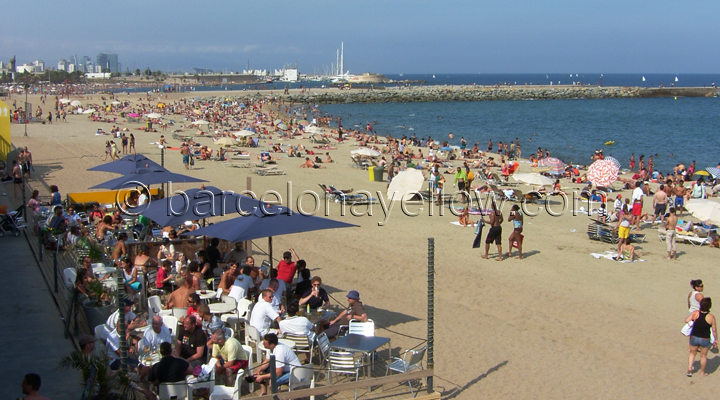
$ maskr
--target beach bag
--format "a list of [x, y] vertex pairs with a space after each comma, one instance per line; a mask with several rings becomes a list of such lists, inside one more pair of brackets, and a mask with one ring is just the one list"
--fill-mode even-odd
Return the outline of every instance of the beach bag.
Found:
[[681, 329], [681, 333], [685, 336], [690, 336], [694, 322], [695, 321], [692, 321], [685, 323]]
[[195, 162], [194, 164], [194, 157], [191, 156], [189, 160], [189, 165], [194, 166]]

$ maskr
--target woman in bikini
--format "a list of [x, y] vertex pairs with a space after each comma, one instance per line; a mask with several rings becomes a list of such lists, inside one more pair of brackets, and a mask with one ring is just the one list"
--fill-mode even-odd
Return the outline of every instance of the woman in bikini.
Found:
[[509, 240], [508, 251], [508, 257], [511, 257], [513, 243], [517, 243], [517, 246], [519, 255], [519, 259], [523, 259], [522, 250], [522, 245], [524, 237], [522, 234], [523, 228], [523, 216], [518, 205], [513, 205], [509, 214], [508, 221], [512, 221], [514, 229], [508, 239]]

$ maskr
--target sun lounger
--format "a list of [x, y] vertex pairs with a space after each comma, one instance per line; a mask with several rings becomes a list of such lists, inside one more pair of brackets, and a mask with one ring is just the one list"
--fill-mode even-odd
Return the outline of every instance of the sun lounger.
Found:
[[314, 134], [311, 134], [309, 137], [312, 143], [321, 144], [328, 144], [332, 142], [327, 138], [323, 137], [318, 137]]
[[376, 202], [378, 200], [366, 196], [361, 194], [351, 194], [345, 193], [337, 189], [333, 185], [328, 185], [329, 192], [336, 202], [341, 202], [352, 205], [357, 204], [371, 204]]
[[[616, 244], [620, 241], [616, 231], [613, 230], [610, 226], [593, 221], [588, 224], [587, 230], [587, 234], [590, 240], [594, 240]], [[631, 242], [645, 242], [646, 234], [630, 233], [629, 238]]]
[[[689, 234], [676, 233], [676, 241], [690, 244], [694, 246], [699, 247], [707, 244], [708, 245], [712, 242], [712, 238], [708, 237], [700, 237]], [[666, 241], [666, 230], [662, 229], [658, 229], [658, 236], [661, 241]]]
[[262, 176], [275, 175], [284, 175], [287, 173], [283, 170], [279, 170], [276, 166], [271, 166], [273, 167], [261, 167], [255, 168], [255, 173]]
[[367, 160], [359, 160], [361, 159], [354, 157], [350, 157], [353, 162], [353, 167], [361, 168], [365, 170], [371, 165]]

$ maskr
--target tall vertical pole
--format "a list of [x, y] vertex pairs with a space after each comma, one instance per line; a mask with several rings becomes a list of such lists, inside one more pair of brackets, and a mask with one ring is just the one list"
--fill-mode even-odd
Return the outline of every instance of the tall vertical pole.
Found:
[[[427, 312], [427, 368], [432, 370], [434, 366], [434, 268], [434, 254], [435, 248], [434, 238], [428, 238], [428, 289]], [[427, 376], [427, 390], [429, 394], [433, 391], [433, 375]]]
[[340, 75], [344, 77], [345, 73], [344, 72], [344, 42], [341, 42], [340, 69]]
[[28, 136], [27, 134], [28, 114], [28, 94], [29, 86], [27, 82], [26, 82], [24, 86], [25, 90], [25, 111], [24, 136]]

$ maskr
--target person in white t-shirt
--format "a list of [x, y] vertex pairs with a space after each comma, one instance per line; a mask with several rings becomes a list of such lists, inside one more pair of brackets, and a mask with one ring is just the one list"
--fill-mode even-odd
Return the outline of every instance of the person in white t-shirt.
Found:
[[302, 335], [309, 335], [312, 333], [313, 323], [307, 318], [303, 316], [298, 316], [299, 306], [297, 302], [292, 302], [287, 306], [288, 317], [279, 322], [279, 327], [280, 333], [288, 333]]
[[[129, 331], [144, 325], [143, 321], [131, 311], [132, 307], [134, 303], [128, 298], [122, 298], [121, 303], [122, 309], [125, 314], [125, 318], [126, 328]], [[110, 331], [116, 329], [117, 323], [119, 316], [120, 308], [119, 308], [110, 315], [106, 321], [106, 324]]]
[[[291, 367], [302, 367], [300, 362], [297, 356], [290, 347], [278, 342], [277, 334], [269, 333], [263, 336], [263, 345], [266, 349], [270, 350], [275, 357], [276, 367], [276, 381], [277, 385], [288, 384], [290, 377], [290, 373]], [[267, 358], [253, 371], [253, 375], [246, 378], [247, 381], [259, 383], [261, 387], [260, 397], [267, 393], [267, 384], [270, 380], [271, 375], [269, 369], [269, 358]]]
[[272, 321], [280, 322], [282, 319], [272, 306], [273, 291], [269, 289], [266, 289], [261, 292], [261, 297], [251, 311], [250, 324], [257, 329], [260, 334], [263, 335], [269, 332]]
[[230, 289], [229, 296], [235, 298], [238, 302], [242, 299], [246, 298], [249, 294], [254, 285], [253, 279], [250, 275], [251, 268], [247, 266], [244, 266], [241, 274], [237, 276], [232, 285]]
[[153, 349], [158, 350], [161, 343], [166, 342], [172, 343], [171, 333], [168, 327], [163, 324], [162, 316], [156, 315], [152, 318], [151, 327], [144, 332], [142, 340], [140, 344], [143, 349]]

